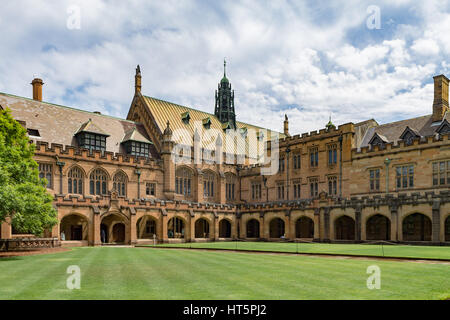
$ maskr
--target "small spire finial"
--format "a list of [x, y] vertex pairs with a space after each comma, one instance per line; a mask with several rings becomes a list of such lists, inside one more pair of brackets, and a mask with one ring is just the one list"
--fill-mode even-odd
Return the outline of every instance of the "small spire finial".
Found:
[[224, 56], [224, 78], [226, 75], [226, 59]]

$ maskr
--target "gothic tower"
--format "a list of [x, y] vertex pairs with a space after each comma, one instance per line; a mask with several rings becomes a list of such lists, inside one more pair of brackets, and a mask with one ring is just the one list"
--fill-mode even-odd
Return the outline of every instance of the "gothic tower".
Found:
[[231, 85], [229, 81], [226, 76], [226, 62], [224, 59], [224, 75], [219, 84], [218, 89], [215, 93], [215, 114], [217, 117], [223, 124], [228, 123], [228, 127], [232, 129], [236, 129], [236, 118], [234, 104], [234, 90], [231, 90]]

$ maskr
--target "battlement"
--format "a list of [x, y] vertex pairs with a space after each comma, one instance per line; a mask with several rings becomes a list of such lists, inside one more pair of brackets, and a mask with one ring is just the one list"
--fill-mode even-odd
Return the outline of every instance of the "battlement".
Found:
[[348, 133], [354, 133], [354, 123], [347, 123], [337, 127], [332, 127], [328, 129], [321, 129], [318, 131], [312, 131], [308, 133], [304, 133], [286, 137], [279, 140], [280, 145], [288, 143], [289, 144], [293, 144], [297, 143], [306, 142], [313, 140], [325, 138], [329, 138], [335, 136]]

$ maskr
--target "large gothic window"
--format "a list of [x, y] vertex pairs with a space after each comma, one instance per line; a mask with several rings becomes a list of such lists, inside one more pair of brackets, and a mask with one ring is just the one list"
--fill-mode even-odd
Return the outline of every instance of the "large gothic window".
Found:
[[90, 175], [90, 194], [93, 195], [106, 195], [107, 193], [107, 175], [105, 171], [99, 168], [93, 171]]
[[230, 173], [226, 174], [226, 199], [230, 201], [236, 200], [235, 199], [235, 192], [236, 180], [236, 176], [233, 174]]
[[126, 196], [127, 182], [127, 177], [123, 172], [119, 172], [114, 176], [113, 181], [113, 189], [117, 192], [119, 196], [123, 196], [124, 197]]
[[204, 197], [208, 198], [212, 198], [214, 197], [215, 185], [215, 175], [211, 172], [205, 172], [203, 175], [203, 184], [204, 190], [203, 188], [204, 193]]
[[78, 167], [74, 167], [69, 171], [68, 176], [68, 193], [71, 194], [83, 194], [83, 174], [82, 170]]
[[175, 185], [175, 189], [177, 194], [181, 194], [186, 196], [190, 196], [191, 194], [192, 178], [192, 171], [187, 168], [181, 168], [176, 171]]

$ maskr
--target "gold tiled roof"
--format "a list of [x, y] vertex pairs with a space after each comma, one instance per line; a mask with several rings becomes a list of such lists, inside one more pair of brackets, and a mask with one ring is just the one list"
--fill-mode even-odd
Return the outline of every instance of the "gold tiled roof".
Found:
[[[170, 127], [174, 132], [173, 137], [176, 142], [192, 146], [195, 129], [203, 137], [202, 142], [202, 147], [206, 149], [214, 149], [217, 136], [220, 132], [223, 143], [223, 152], [227, 151], [225, 144], [226, 138], [226, 133], [223, 128], [223, 125], [217, 117], [213, 114], [190, 108], [147, 96], [143, 96], [147, 106], [154, 118], [160, 131], [163, 132], [168, 120], [170, 123]], [[237, 134], [243, 136], [245, 143], [238, 143], [236, 153], [241, 154], [248, 151], [248, 145], [249, 137], [246, 133], [253, 130], [256, 136], [263, 137], [257, 143], [263, 146], [269, 137], [275, 138], [278, 135], [281, 139], [285, 136], [278, 132], [270, 131], [264, 128], [242, 122], [236, 121], [237, 130]], [[190, 118], [189, 122], [183, 121], [186, 113], [189, 113]], [[210, 119], [210, 129], [205, 128], [206, 119]], [[265, 130], [265, 134], [261, 135]]]

